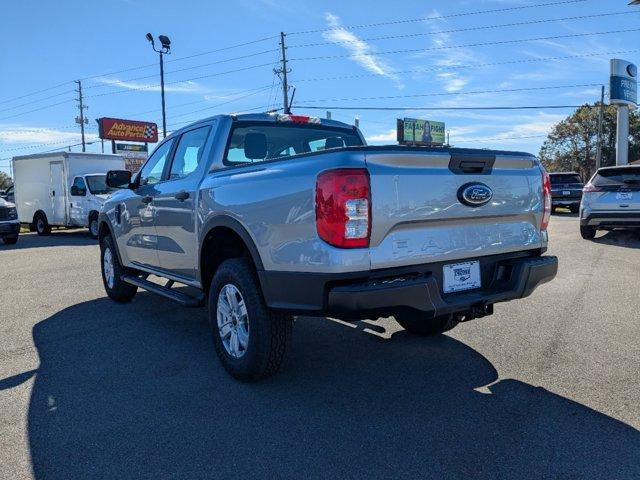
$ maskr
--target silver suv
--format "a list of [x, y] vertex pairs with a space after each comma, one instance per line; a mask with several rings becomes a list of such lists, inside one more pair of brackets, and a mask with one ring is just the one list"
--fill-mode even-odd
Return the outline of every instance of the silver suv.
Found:
[[583, 239], [594, 239], [597, 229], [610, 230], [617, 228], [640, 228], [640, 165], [628, 165], [627, 166], [605, 167], [598, 170], [584, 188], [580, 209], [580, 231]]

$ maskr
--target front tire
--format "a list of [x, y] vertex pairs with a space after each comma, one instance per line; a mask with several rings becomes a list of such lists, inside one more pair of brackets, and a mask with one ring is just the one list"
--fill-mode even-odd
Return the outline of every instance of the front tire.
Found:
[[291, 348], [292, 326], [292, 317], [269, 309], [264, 302], [256, 275], [249, 260], [244, 258], [235, 258], [224, 261], [217, 270], [212, 280], [208, 298], [209, 310], [209, 321], [213, 336], [216, 352], [224, 368], [230, 375], [239, 380], [249, 382], [260, 380], [274, 374], [281, 368]]
[[583, 239], [589, 240], [594, 239], [596, 232], [596, 228], [592, 226], [580, 226], [580, 233]]
[[393, 316], [404, 329], [413, 334], [421, 336], [434, 336], [450, 330], [456, 327], [459, 322], [453, 319], [453, 315], [443, 315], [434, 317], [430, 317], [418, 312], [402, 312]]
[[17, 243], [18, 241], [19, 236], [17, 235], [15, 236], [11, 236], [3, 237], [3, 242], [8, 245], [12, 245]]
[[92, 214], [89, 218], [88, 224], [90, 236], [94, 239], [98, 239], [99, 235], [99, 227], [98, 218], [97, 214]]
[[100, 245], [101, 249], [101, 265], [103, 285], [108, 296], [113, 300], [120, 303], [130, 302], [137, 292], [137, 287], [123, 281], [122, 276], [127, 273], [126, 269], [120, 264], [117, 252], [114, 245], [114, 242], [111, 236], [107, 235], [102, 240]]

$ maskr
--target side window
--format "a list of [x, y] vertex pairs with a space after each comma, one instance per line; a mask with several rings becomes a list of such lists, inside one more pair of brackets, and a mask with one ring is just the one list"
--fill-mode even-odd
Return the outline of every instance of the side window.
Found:
[[152, 185], [158, 183], [162, 178], [162, 174], [167, 161], [168, 156], [171, 150], [171, 146], [173, 145], [173, 139], [168, 141], [167, 141], [158, 147], [151, 156], [140, 172], [139, 185]]
[[72, 187], [76, 187], [78, 190], [78, 194], [81, 195], [86, 195], [86, 184], [83, 177], [75, 177], [74, 180]]
[[183, 178], [193, 172], [198, 166], [202, 158], [205, 144], [210, 128], [206, 126], [189, 131], [182, 134], [178, 143], [171, 167], [169, 178], [172, 180]]

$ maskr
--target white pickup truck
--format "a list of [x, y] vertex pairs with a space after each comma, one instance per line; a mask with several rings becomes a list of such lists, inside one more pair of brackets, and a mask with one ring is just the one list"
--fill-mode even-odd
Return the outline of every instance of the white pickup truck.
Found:
[[[550, 178], [535, 157], [526, 153], [468, 149], [394, 146], [367, 146], [357, 128], [343, 123], [298, 115], [255, 114], [218, 116], [202, 120], [171, 134], [159, 145], [135, 177], [125, 171], [109, 171], [106, 183], [120, 190], [107, 198], [99, 219], [103, 282], [108, 296], [119, 302], [130, 301], [140, 287], [191, 307], [208, 303], [211, 327], [218, 356], [230, 374], [242, 380], [255, 380], [276, 372], [290, 347], [292, 315], [329, 315], [350, 320], [392, 315], [409, 332], [430, 336], [453, 328], [458, 323], [491, 314], [496, 303], [522, 298], [556, 275], [558, 258], [545, 255], [551, 206]], [[190, 293], [172, 288], [176, 283], [191, 286]], [[150, 276], [164, 278], [167, 284], [151, 281]]]

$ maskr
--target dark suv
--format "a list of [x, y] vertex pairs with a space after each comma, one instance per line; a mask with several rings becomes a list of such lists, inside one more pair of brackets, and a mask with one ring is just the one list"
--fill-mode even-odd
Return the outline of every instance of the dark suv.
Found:
[[564, 207], [569, 208], [572, 213], [578, 213], [582, 196], [582, 190], [584, 185], [578, 173], [572, 172], [556, 172], [550, 173], [552, 201], [552, 211], [559, 207]]
[[8, 202], [2, 198], [0, 198], [0, 239], [2, 239], [5, 244], [14, 244], [18, 241], [20, 229], [20, 224], [18, 218], [16, 207], [13, 203]]

